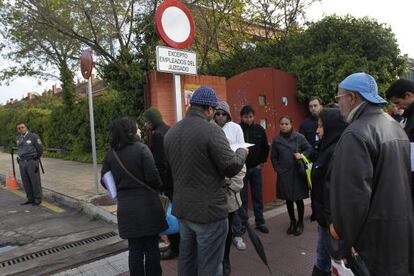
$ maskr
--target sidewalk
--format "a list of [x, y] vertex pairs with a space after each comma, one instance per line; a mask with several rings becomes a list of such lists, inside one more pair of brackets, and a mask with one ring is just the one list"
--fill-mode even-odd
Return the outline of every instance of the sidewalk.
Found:
[[[266, 276], [270, 275], [277, 276], [307, 276], [311, 275], [314, 261], [316, 257], [317, 227], [316, 223], [310, 223], [308, 218], [310, 214], [310, 208], [307, 204], [305, 218], [305, 231], [301, 236], [297, 237], [285, 233], [289, 223], [289, 219], [286, 212], [268, 219], [266, 223], [270, 230], [269, 234], [259, 234], [265, 249], [272, 274], [270, 274], [267, 268], [263, 265], [246, 234], [244, 238], [247, 245], [247, 251], [238, 251], [233, 245], [231, 249], [231, 254], [232, 276]], [[107, 258], [70, 270], [53, 275], [56, 276], [64, 276], [68, 275], [75, 276], [97, 275], [102, 276], [128, 276], [128, 253], [126, 252]], [[177, 276], [177, 260], [161, 261], [164, 276]], [[285, 206], [277, 208], [279, 212], [284, 211]]]
[[[305, 230], [303, 235], [296, 237], [285, 233], [289, 223], [289, 219], [287, 215], [285, 205], [265, 211], [265, 217], [271, 234], [259, 234], [266, 251], [270, 267], [274, 275], [290, 275], [301, 276], [310, 275], [316, 255], [317, 228], [316, 223], [310, 223], [308, 218], [310, 206], [306, 205], [305, 224]], [[86, 213], [93, 215], [98, 215], [109, 221], [116, 222], [116, 205], [104, 206], [94, 205], [95, 200], [107, 193], [101, 188], [100, 195], [95, 193], [92, 164], [49, 158], [43, 158], [42, 160], [46, 173], [41, 175], [44, 196], [50, 201], [55, 201], [71, 207], [81, 209]], [[120, 254], [91, 263], [74, 269], [59, 273], [58, 275], [94, 275], [105, 276], [120, 275], [124, 276], [128, 275], [128, 252]], [[237, 251], [233, 246], [231, 251], [232, 275], [237, 276], [253, 276], [270, 275], [266, 267], [262, 264], [246, 234], [244, 238], [247, 245], [247, 251]], [[12, 172], [11, 158], [10, 154], [0, 152], [0, 175], [4, 176]], [[177, 260], [162, 261], [163, 275], [177, 275]], [[16, 163], [16, 177], [20, 182], [20, 174]]]

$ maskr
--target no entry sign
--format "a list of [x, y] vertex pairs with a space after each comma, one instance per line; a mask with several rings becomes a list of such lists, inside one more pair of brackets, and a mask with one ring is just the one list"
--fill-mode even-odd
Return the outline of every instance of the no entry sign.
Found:
[[189, 47], [193, 40], [195, 32], [195, 26], [192, 15], [186, 6], [180, 2], [175, 0], [166, 0], [157, 8], [155, 16], [155, 20], [156, 28], [162, 40], [169, 46], [175, 48], [183, 49]]

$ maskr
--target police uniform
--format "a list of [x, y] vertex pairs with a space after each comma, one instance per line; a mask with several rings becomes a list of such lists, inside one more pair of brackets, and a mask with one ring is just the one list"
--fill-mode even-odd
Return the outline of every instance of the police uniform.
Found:
[[39, 159], [43, 152], [43, 146], [38, 136], [35, 133], [28, 132], [24, 135], [18, 135], [16, 139], [18, 151], [18, 153], [20, 160], [19, 164], [20, 172], [22, 180], [28, 201], [34, 203], [35, 205], [40, 204], [42, 195], [39, 167]]

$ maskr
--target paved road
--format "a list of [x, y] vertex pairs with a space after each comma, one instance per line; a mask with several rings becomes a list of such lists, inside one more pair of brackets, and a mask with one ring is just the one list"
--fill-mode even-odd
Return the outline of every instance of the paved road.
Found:
[[[19, 204], [25, 201], [25, 194], [20, 191], [10, 191], [0, 186], [0, 275], [21, 275], [37, 275], [54, 271], [63, 267], [72, 266], [76, 263], [84, 263], [109, 254], [113, 251], [117, 253], [125, 249], [126, 244], [120, 240], [116, 232], [118, 226], [93, 218], [89, 217], [76, 210], [67, 209], [57, 205], [45, 202], [39, 207], [28, 205], [23, 206]], [[17, 260], [23, 256], [28, 256], [15, 264], [5, 262], [9, 260]], [[113, 247], [113, 250], [107, 248], [109, 244]], [[90, 239], [97, 236], [101, 239]]]

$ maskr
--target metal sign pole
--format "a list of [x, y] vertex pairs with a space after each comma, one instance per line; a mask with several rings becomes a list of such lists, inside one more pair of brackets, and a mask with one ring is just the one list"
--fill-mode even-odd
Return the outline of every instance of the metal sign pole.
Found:
[[99, 191], [98, 179], [97, 168], [96, 145], [95, 138], [95, 129], [94, 122], [93, 107], [92, 86], [92, 82], [91, 77], [89, 77], [88, 82], [88, 91], [89, 109], [90, 125], [91, 137], [92, 147], [93, 165], [93, 169], [95, 185], [96, 192], [98, 195]]
[[181, 79], [179, 74], [173, 74], [174, 86], [175, 93], [176, 111], [176, 122], [180, 121], [182, 118], [182, 106], [181, 87]]

